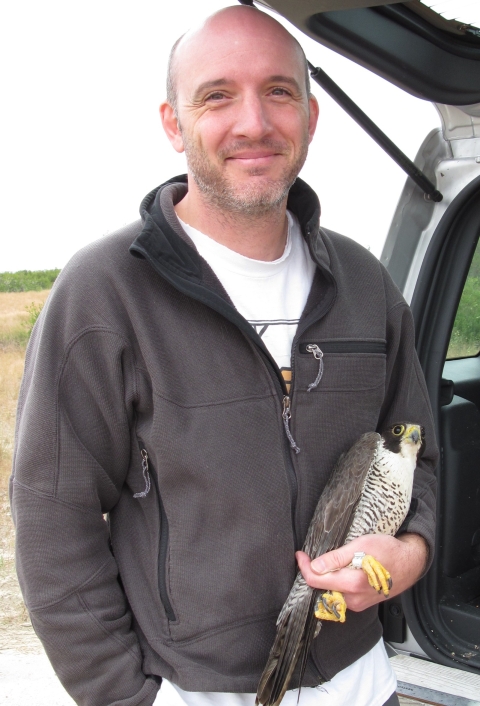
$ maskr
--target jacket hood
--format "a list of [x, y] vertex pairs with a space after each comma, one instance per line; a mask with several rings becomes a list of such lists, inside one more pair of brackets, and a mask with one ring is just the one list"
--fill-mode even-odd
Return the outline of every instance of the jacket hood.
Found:
[[[183, 174], [172, 178], [147, 194], [140, 205], [140, 214], [144, 225], [142, 231], [131, 246], [130, 251], [134, 256], [146, 258], [167, 280], [171, 281], [171, 276], [183, 278], [199, 284], [202, 282], [202, 261], [193, 243], [181, 227], [173, 207], [184, 197], [187, 191], [187, 175]], [[298, 177], [290, 190], [286, 207], [298, 218], [304, 236], [307, 240], [313, 258], [320, 267], [330, 272], [330, 259], [319, 229], [320, 206], [317, 194], [302, 180]]]

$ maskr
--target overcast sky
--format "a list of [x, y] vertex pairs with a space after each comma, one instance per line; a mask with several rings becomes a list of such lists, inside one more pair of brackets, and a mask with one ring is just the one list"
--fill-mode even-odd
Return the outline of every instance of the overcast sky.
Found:
[[[234, 3], [217, 0], [178, 0], [169, 3], [164, 0], [17, 0], [0, 4], [0, 59], [3, 68], [0, 89], [3, 100], [1, 115], [1, 182], [0, 223], [1, 230], [0, 271], [62, 267], [77, 249], [138, 217], [138, 205], [145, 194], [168, 178], [185, 171], [184, 157], [175, 153], [163, 133], [157, 109], [165, 94], [165, 69], [169, 50], [176, 38], [211, 12]], [[313, 88], [321, 107], [319, 126], [302, 175], [317, 191], [322, 205], [322, 225], [352, 236], [379, 256], [404, 179], [404, 174], [377, 146], [315, 83]], [[369, 72], [293, 30], [313, 64], [319, 65], [363, 108], [412, 159], [424, 138], [440, 121], [432, 105], [412, 97]]]

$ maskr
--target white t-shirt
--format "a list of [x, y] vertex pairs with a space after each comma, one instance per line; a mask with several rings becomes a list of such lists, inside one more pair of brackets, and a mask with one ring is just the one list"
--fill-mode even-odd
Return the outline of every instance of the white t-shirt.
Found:
[[249, 258], [235, 252], [181, 221], [181, 225], [194, 243], [201, 256], [208, 262], [239, 312], [256, 330], [276, 362], [288, 383], [291, 366], [291, 347], [298, 323], [306, 303], [315, 271], [315, 265], [310, 256], [307, 245], [301, 233], [298, 219], [287, 211], [288, 223], [287, 239], [284, 253], [279, 259], [272, 261], [262, 261]]
[[[233, 251], [185, 223], [180, 222], [202, 256], [212, 268], [237, 309], [257, 331], [277, 363], [287, 383], [290, 379], [292, 342], [312, 284], [315, 268], [296, 217], [287, 211], [288, 229], [286, 246], [282, 257], [272, 262], [254, 260]], [[381, 639], [372, 650], [335, 676], [331, 681], [315, 688], [301, 688], [299, 706], [382, 706], [396, 688], [396, 679]], [[244, 693], [186, 692], [164, 679], [154, 706], [254, 706], [255, 694]], [[283, 699], [282, 706], [297, 706], [298, 690], [289, 690]]]
[[[385, 650], [383, 640], [380, 640], [371, 651], [345, 669], [341, 671], [329, 682], [313, 688], [302, 687], [298, 706], [382, 706], [396, 689], [396, 679]], [[162, 685], [153, 706], [254, 706], [256, 694], [251, 693], [188, 692], [183, 690], [164, 679]], [[281, 706], [297, 706], [298, 689], [286, 691]]]

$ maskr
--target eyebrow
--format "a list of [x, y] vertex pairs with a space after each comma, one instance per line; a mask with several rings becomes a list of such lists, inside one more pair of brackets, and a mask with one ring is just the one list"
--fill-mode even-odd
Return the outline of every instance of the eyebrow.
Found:
[[[200, 84], [196, 89], [193, 96], [194, 100], [198, 98], [207, 91], [224, 86], [232, 82], [231, 79], [224, 77], [214, 80], [206, 81]], [[300, 84], [293, 77], [282, 75], [272, 75], [267, 78], [267, 82], [272, 83], [283, 83], [292, 86], [297, 92], [301, 93], [302, 90]]]
[[301, 92], [301, 87], [297, 80], [292, 77], [283, 75], [274, 75], [269, 77], [269, 82], [280, 83], [285, 83], [290, 85], [295, 88], [299, 92]]
[[192, 98], [197, 99], [205, 92], [218, 87], [223, 86], [229, 83], [229, 80], [226, 78], [222, 78], [218, 79], [204, 82], [197, 87]]

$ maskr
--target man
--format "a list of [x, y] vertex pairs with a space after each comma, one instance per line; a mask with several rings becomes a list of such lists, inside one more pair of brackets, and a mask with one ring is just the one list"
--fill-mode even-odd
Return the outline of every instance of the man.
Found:
[[[309, 92], [304, 56], [298, 44], [277, 22], [253, 8], [237, 6], [219, 12], [178, 42], [171, 57], [168, 99], [161, 107], [162, 123], [175, 150], [187, 152], [188, 176], [175, 178], [144, 198], [140, 221], [80, 252], [61, 273], [32, 337], [20, 400], [12, 499], [17, 530], [19, 576], [34, 625], [62, 682], [78, 703], [87, 706], [143, 706], [173, 704], [251, 704], [275, 631], [275, 620], [296, 574], [295, 551], [300, 549], [315, 505], [337, 458], [362, 433], [405, 418], [425, 426], [428, 446], [416, 472], [411, 513], [398, 538], [368, 536], [312, 562], [299, 553], [299, 566], [311, 585], [344, 591], [349, 609], [346, 625], [326, 623], [314, 643], [300, 698], [300, 704], [376, 706], [395, 704], [395, 681], [383, 648], [375, 604], [382, 600], [369, 586], [363, 573], [345, 569], [325, 575], [325, 571], [347, 566], [356, 550], [372, 552], [393, 574], [393, 596], [408, 587], [426, 570], [433, 547], [433, 427], [425, 390], [413, 348], [413, 327], [408, 308], [378, 261], [350, 240], [319, 230], [319, 207], [315, 194], [297, 177], [316, 127], [319, 106]], [[297, 692], [288, 692], [283, 704], [297, 703]]]

